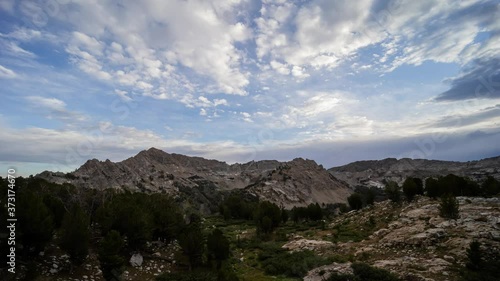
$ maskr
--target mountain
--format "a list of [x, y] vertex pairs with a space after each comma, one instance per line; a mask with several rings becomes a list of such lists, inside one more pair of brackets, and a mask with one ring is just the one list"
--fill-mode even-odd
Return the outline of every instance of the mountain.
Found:
[[343, 166], [330, 168], [328, 171], [336, 178], [346, 182], [352, 187], [359, 186], [368, 186], [383, 187], [386, 180], [392, 180], [401, 183], [408, 177], [417, 177], [422, 178], [444, 176], [451, 173], [460, 176], [466, 176], [476, 180], [482, 180], [489, 175], [494, 177], [500, 180], [500, 156], [477, 161], [461, 162], [418, 159], [411, 159], [405, 158], [401, 159], [389, 158], [381, 160], [358, 161]]
[[267, 199], [286, 208], [290, 208], [294, 206], [301, 206], [305, 204], [316, 203], [322, 204], [335, 203], [345, 203], [347, 198], [353, 192], [345, 183], [340, 181], [326, 171], [322, 166], [318, 165], [313, 160], [305, 160], [301, 158], [297, 158], [289, 162], [285, 162], [267, 174], [267, 175], [245, 189], [251, 194], [254, 194], [263, 199]]
[[52, 182], [63, 183], [70, 183], [78, 187], [97, 189], [111, 188], [136, 192], [157, 193], [165, 193], [187, 199], [191, 205], [212, 210], [217, 206], [224, 191], [240, 190], [256, 197], [274, 202], [285, 207], [304, 206], [310, 203], [333, 203], [346, 202], [346, 198], [352, 193], [351, 189], [344, 183], [337, 180], [327, 172], [324, 168], [313, 161], [298, 158], [288, 162], [279, 162], [274, 160], [254, 161], [243, 164], [234, 164], [230, 165], [224, 162], [176, 154], [170, 154], [155, 148], [151, 148], [121, 162], [114, 163], [109, 160], [101, 161], [95, 159], [89, 160], [74, 172], [65, 174], [46, 171], [36, 176]]

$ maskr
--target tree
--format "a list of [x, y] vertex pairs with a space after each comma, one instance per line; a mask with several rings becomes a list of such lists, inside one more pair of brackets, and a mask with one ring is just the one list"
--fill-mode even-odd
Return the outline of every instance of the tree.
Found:
[[69, 212], [65, 214], [62, 224], [62, 230], [60, 242], [60, 247], [67, 252], [70, 257], [71, 262], [76, 265], [82, 264], [88, 253], [90, 235], [89, 224], [89, 218], [82, 210], [78, 204], [74, 204]]
[[281, 217], [282, 223], [286, 223], [288, 221], [289, 217], [289, 213], [286, 209], [282, 208], [281, 209]]
[[313, 221], [318, 221], [322, 219], [323, 217], [323, 213], [321, 208], [319, 204], [317, 203], [313, 204], [312, 202], [311, 204], [309, 204], [307, 208], [307, 212], [308, 218], [312, 220]]
[[375, 197], [375, 193], [371, 188], [369, 189], [368, 189], [365, 195], [365, 197], [366, 205], [373, 205], [374, 203]]
[[386, 185], [385, 188], [385, 192], [389, 199], [394, 203], [399, 203], [401, 200], [400, 192], [400, 188], [398, 184], [397, 183], [393, 181], [389, 181]]
[[98, 251], [100, 265], [104, 278], [108, 281], [121, 281], [121, 275], [124, 269], [125, 260], [121, 254], [124, 244], [123, 240], [119, 233], [115, 230], [111, 230], [100, 243], [99, 252]]
[[476, 270], [480, 269], [482, 262], [482, 255], [480, 247], [480, 243], [477, 241], [473, 241], [469, 244], [469, 248], [467, 249], [467, 253], [468, 261], [466, 265], [468, 269]]
[[179, 243], [184, 253], [189, 259], [190, 270], [198, 267], [202, 265], [202, 259], [204, 252], [204, 239], [201, 227], [201, 223], [196, 220], [192, 220], [184, 229], [181, 233], [179, 239]]
[[216, 261], [216, 266], [218, 270], [220, 269], [223, 261], [229, 258], [230, 253], [229, 240], [225, 237], [220, 229], [215, 229], [207, 236], [207, 252], [209, 259]]
[[482, 192], [483, 195], [488, 197], [493, 196], [499, 193], [500, 193], [500, 182], [491, 176], [488, 176], [486, 180], [483, 182], [481, 186]]
[[411, 202], [414, 198], [417, 193], [419, 192], [419, 188], [413, 178], [408, 178], [404, 181], [403, 186], [403, 193], [404, 193], [407, 200], [407, 201]]
[[441, 200], [439, 208], [440, 214], [441, 217], [449, 219], [458, 219], [459, 217], [459, 205], [458, 201], [453, 195], [449, 194], [448, 194], [441, 197]]
[[256, 222], [257, 228], [257, 232], [263, 234], [269, 234], [273, 232], [275, 228], [279, 226], [282, 220], [280, 208], [275, 204], [267, 201], [263, 201], [259, 203], [259, 204], [254, 216]]
[[438, 180], [437, 180], [433, 178], [427, 178], [425, 182], [425, 191], [428, 197], [433, 198], [435, 198], [439, 196], [439, 189]]
[[347, 198], [347, 199], [350, 206], [352, 210], [358, 210], [362, 208], [362, 199], [360, 194], [358, 193], [354, 193]]
[[[43, 249], [47, 242], [51, 240], [54, 228], [53, 219], [49, 210], [42, 201], [42, 198], [37, 195], [33, 192], [28, 190], [19, 193], [18, 201], [20, 208], [17, 208], [17, 213], [19, 236], [20, 243], [22, 244], [26, 254], [36, 254]], [[31, 251], [32, 248], [35, 251]]]

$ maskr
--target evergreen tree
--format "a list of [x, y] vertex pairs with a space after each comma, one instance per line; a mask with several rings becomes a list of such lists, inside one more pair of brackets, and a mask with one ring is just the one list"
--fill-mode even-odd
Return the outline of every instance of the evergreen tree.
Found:
[[259, 203], [259, 204], [254, 216], [257, 226], [257, 232], [264, 234], [269, 234], [273, 232], [275, 228], [279, 226], [282, 220], [281, 209], [275, 204], [267, 201], [263, 201]]
[[208, 235], [207, 240], [207, 252], [209, 259], [216, 261], [216, 265], [218, 270], [220, 269], [223, 261], [229, 258], [230, 252], [229, 241], [223, 234], [221, 230], [215, 229]]
[[347, 198], [350, 207], [354, 210], [358, 210], [362, 208], [362, 199], [360, 194], [358, 193], [354, 193]]
[[404, 193], [407, 200], [407, 201], [411, 202], [414, 198], [417, 193], [418, 195], [419, 189], [419, 188], [413, 178], [408, 178], [404, 181], [403, 186], [403, 193]]
[[496, 195], [500, 193], [500, 182], [494, 178], [490, 176], [488, 176], [486, 180], [483, 182], [481, 186], [482, 192], [483, 195], [488, 197]]
[[384, 190], [389, 199], [394, 203], [399, 203], [401, 200], [400, 189], [399, 185], [395, 182], [393, 181], [389, 181], [386, 185]]
[[438, 180], [437, 180], [433, 178], [427, 178], [425, 182], [425, 191], [427, 196], [431, 198], [435, 198], [439, 196], [440, 196], [440, 194]]
[[459, 205], [458, 201], [453, 195], [449, 194], [448, 194], [441, 197], [441, 200], [439, 208], [440, 214], [441, 217], [449, 219], [458, 219], [459, 217]]
[[369, 189], [368, 189], [365, 195], [366, 206], [367, 205], [373, 205], [375, 200], [375, 193], [371, 188]]
[[[51, 240], [54, 228], [53, 219], [49, 210], [43, 202], [41, 197], [29, 190], [25, 190], [19, 193], [18, 200], [17, 217], [18, 221], [19, 241], [22, 245], [26, 254], [36, 254], [42, 250], [47, 242]], [[35, 251], [31, 251], [32, 248]]]
[[191, 221], [184, 229], [181, 233], [179, 239], [179, 243], [185, 255], [189, 258], [190, 270], [194, 269], [202, 265], [202, 259], [204, 252], [204, 239], [201, 227], [201, 223], [193, 218]]
[[123, 240], [119, 233], [115, 230], [111, 230], [100, 243], [99, 252], [99, 259], [100, 265], [104, 278], [108, 281], [121, 281], [121, 275], [124, 269], [125, 260], [121, 254], [124, 244]]
[[469, 269], [476, 270], [480, 269], [482, 262], [482, 255], [480, 247], [480, 243], [477, 241], [472, 241], [470, 244], [468, 250], [467, 248], [467, 253], [468, 261], [466, 265]]
[[62, 224], [62, 231], [60, 241], [60, 247], [67, 252], [72, 263], [78, 265], [82, 264], [88, 253], [90, 235], [89, 222], [89, 218], [82, 210], [79, 206], [75, 204], [68, 213], [64, 216]]

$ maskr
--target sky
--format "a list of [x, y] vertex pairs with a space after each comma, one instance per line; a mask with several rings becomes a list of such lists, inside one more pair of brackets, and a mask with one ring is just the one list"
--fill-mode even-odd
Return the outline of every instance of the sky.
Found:
[[24, 176], [47, 170], [69, 172], [91, 159], [121, 161], [151, 146], [169, 152], [220, 160], [230, 163], [269, 159], [285, 161], [298, 157], [312, 159], [327, 168], [361, 160], [405, 157], [462, 161], [476, 160], [500, 155], [500, 5], [498, 1], [454, 0], [419, 1], [251, 0], [169, 0], [61, 0], [31, 1], [0, 0], [0, 175], [4, 176], [11, 167]]

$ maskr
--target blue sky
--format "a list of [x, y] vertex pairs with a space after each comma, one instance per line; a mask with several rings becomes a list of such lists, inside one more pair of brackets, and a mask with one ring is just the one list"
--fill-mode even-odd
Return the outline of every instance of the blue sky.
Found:
[[216, 159], [231, 163], [265, 159], [291, 160], [297, 156], [312, 159], [328, 168], [358, 160], [406, 157], [465, 161], [500, 155], [500, 4], [496, 1], [338, 1], [322, 0], [300, 1], [247, 1], [243, 0], [199, 1], [126, 0], [116, 1], [67, 0], [29, 1], [0, 0], [0, 94], [2, 101], [0, 116], [0, 174], [4, 175], [8, 167], [16, 167], [22, 176], [46, 170], [72, 171], [89, 159], [121, 161], [144, 149], [155, 147], [171, 152]]

